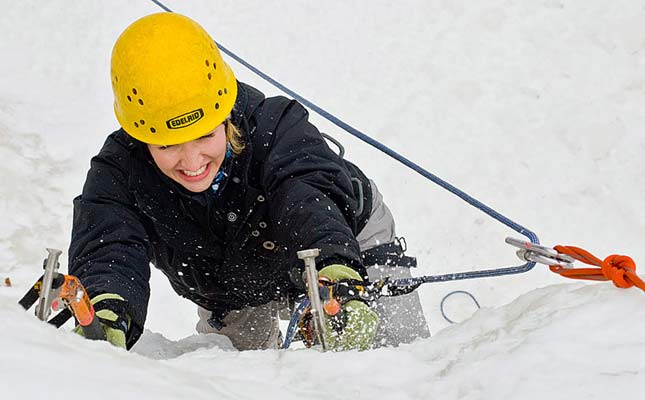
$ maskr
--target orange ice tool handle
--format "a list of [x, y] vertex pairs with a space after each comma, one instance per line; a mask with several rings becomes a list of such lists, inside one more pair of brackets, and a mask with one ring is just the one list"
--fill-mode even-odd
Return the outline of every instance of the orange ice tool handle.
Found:
[[323, 302], [323, 309], [326, 314], [332, 316], [337, 315], [341, 310], [341, 304], [339, 300], [336, 296], [334, 289], [337, 286], [329, 285], [330, 281], [325, 278], [319, 278], [319, 292], [321, 299]]
[[95, 318], [95, 312], [88, 295], [78, 279], [74, 276], [68, 275], [64, 275], [64, 281], [60, 292], [59, 297], [64, 300], [71, 309], [72, 313], [80, 325], [84, 327], [89, 326]]
[[76, 277], [71, 275], [62, 275], [64, 278], [58, 298], [60, 298], [71, 311], [74, 317], [83, 328], [83, 331], [87, 339], [101, 340], [105, 340], [105, 333], [101, 326], [89, 297], [84, 287]]
[[393, 279], [387, 277], [377, 281], [369, 282], [351, 279], [343, 280], [335, 282], [324, 279], [319, 279], [319, 293], [324, 305], [323, 309], [330, 315], [334, 315], [340, 311], [341, 306], [352, 300], [359, 300], [372, 307], [380, 297], [394, 297], [409, 294], [418, 288], [421, 284], [433, 281], [427, 279], [433, 277], [424, 277]]
[[370, 283], [359, 280], [350, 279], [338, 281], [331, 281], [324, 278], [319, 278], [319, 292], [323, 305], [323, 309], [327, 315], [333, 316], [339, 313], [343, 305], [352, 300], [356, 300], [361, 301], [370, 306], [379, 298], [383, 296], [391, 296], [396, 294], [387, 293], [383, 289], [385, 285], [390, 281], [387, 278], [382, 280]]

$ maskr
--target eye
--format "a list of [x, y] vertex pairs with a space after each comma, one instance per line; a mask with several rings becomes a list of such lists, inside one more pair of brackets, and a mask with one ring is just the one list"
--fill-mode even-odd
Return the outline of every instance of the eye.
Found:
[[158, 146], [158, 149], [161, 150], [165, 150], [174, 146], [175, 145], [165, 145], [163, 146]]

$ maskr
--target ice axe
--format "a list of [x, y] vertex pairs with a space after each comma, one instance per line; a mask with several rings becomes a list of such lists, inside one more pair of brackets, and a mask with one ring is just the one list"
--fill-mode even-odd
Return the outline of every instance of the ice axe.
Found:
[[[34, 303], [38, 302], [35, 311], [36, 317], [42, 321], [46, 321], [58, 327], [69, 318], [70, 312], [82, 327], [86, 337], [95, 340], [105, 340], [105, 334], [96, 315], [90, 299], [85, 289], [77, 277], [57, 272], [59, 265], [58, 259], [63, 252], [57, 249], [47, 248], [48, 256], [44, 261], [44, 273], [18, 302], [27, 311]], [[56, 312], [63, 309], [63, 311], [49, 321], [48, 320], [52, 310]]]

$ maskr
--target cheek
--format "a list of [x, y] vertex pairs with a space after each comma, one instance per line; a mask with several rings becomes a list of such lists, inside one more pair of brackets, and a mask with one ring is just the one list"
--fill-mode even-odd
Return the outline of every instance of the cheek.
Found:
[[208, 155], [211, 159], [219, 160], [223, 159], [226, 151], [226, 146], [227, 142], [224, 134], [218, 134], [209, 140], [203, 150], [203, 153]]
[[226, 147], [227, 143], [225, 134], [220, 134], [222, 135], [218, 135], [216, 142], [217, 150], [219, 154], [223, 155], [226, 151]]
[[173, 168], [176, 163], [172, 154], [168, 151], [162, 151], [154, 149], [151, 149], [150, 152], [154, 161], [158, 168], [164, 172], [166, 172], [173, 169]]

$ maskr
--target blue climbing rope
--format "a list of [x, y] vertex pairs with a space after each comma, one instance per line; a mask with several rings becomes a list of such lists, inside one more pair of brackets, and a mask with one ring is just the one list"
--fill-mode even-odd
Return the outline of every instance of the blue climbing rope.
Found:
[[157, 5], [165, 11], [169, 12], [173, 12], [172, 10], [167, 7], [162, 3], [160, 1], [154, 0], [150, 0]]
[[310, 303], [309, 299], [305, 297], [300, 303], [292, 315], [287, 329], [285, 338], [282, 344], [281, 349], [288, 349], [294, 339], [299, 319], [304, 310], [308, 307]]
[[[378, 149], [439, 186], [455, 195], [467, 203], [483, 212], [492, 218], [503, 224], [529, 239], [531, 243], [539, 244], [539, 239], [535, 233], [508, 218], [459, 189], [386, 146], [351, 126], [283, 85], [220, 44], [215, 42], [219, 49], [230, 57], [282, 91], [334, 124], [352, 135]], [[464, 272], [435, 276], [429, 276], [427, 282], [437, 282], [500, 276], [527, 272], [535, 266], [535, 262], [528, 262], [524, 265], [502, 268]], [[150, 0], [166, 12], [174, 12], [158, 0]]]

